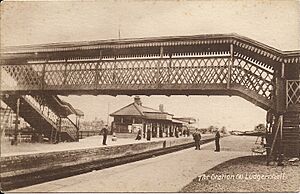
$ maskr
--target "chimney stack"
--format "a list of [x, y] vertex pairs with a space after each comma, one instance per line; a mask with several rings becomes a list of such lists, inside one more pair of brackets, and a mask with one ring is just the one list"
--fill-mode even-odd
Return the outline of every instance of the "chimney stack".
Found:
[[135, 96], [134, 99], [134, 103], [138, 105], [142, 106], [142, 104], [141, 100], [139, 96]]
[[164, 112], [164, 105], [162, 104], [160, 104], [159, 107], [160, 112]]

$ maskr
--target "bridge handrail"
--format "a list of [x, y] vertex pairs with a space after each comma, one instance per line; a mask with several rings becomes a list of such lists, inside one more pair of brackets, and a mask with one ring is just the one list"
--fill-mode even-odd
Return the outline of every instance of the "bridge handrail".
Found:
[[[37, 101], [40, 101], [36, 98], [32, 96], [28, 95], [25, 96], [23, 96], [24, 98], [25, 99], [31, 103], [31, 105], [32, 105], [37, 108], [40, 112], [41, 113], [52, 122], [52, 124], [56, 126], [57, 129], [59, 129], [59, 121], [60, 117], [56, 114], [50, 109]], [[72, 138], [76, 138], [76, 132], [78, 128], [68, 117], [64, 118], [61, 118], [61, 128], [61, 132], [67, 132]]]
[[25, 95], [24, 97], [23, 95], [23, 98], [31, 103], [31, 105], [32, 105], [38, 109], [44, 116], [52, 121], [54, 125], [58, 125], [57, 124], [59, 117], [58, 115], [54, 113], [51, 109], [46, 106], [45, 106], [39, 102], [38, 102], [39, 100], [35, 97], [29, 95]]
[[77, 131], [79, 130], [75, 123], [67, 117], [61, 119], [61, 132], [65, 132], [68, 133], [75, 141], [77, 138]]

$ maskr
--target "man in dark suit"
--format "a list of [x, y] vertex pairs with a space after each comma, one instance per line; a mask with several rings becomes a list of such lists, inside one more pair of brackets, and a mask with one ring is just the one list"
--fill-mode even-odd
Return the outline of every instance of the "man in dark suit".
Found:
[[108, 145], [106, 144], [108, 132], [108, 125], [105, 125], [101, 131], [103, 136], [103, 140], [102, 144], [104, 145]]
[[142, 136], [141, 131], [141, 129], [139, 129], [137, 135], [136, 139], [134, 140], [141, 140]]
[[199, 131], [198, 130], [197, 128], [195, 132], [193, 135], [193, 137], [195, 141], [195, 146], [196, 148], [194, 149], [199, 150], [200, 150], [200, 145], [201, 135]]
[[216, 148], [215, 152], [220, 152], [220, 143], [219, 145], [220, 134], [218, 130], [217, 131], [215, 137], [215, 144]]
[[150, 129], [147, 129], [147, 139], [146, 137], [147, 141], [150, 141], [151, 140], [151, 136], [152, 134]]

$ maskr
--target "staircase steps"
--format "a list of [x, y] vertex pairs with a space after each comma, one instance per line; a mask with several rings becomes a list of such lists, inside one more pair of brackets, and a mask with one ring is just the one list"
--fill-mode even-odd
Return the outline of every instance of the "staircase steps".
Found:
[[[50, 138], [48, 135], [52, 128], [56, 130], [58, 130], [57, 126], [48, 118], [44, 115], [36, 108], [29, 103], [25, 98], [21, 97], [20, 100], [20, 109], [19, 114], [26, 122], [30, 124], [33, 128], [41, 130], [46, 136], [46, 137]], [[13, 95], [11, 95], [7, 98], [2, 98], [2, 99], [15, 113], [17, 108], [16, 105], [17, 100], [17, 96]]]
[[289, 113], [285, 113], [283, 119], [283, 126], [282, 133], [283, 137], [282, 142], [283, 146], [283, 150], [286, 156], [299, 156], [300, 150], [300, 113], [296, 112], [287, 112]]

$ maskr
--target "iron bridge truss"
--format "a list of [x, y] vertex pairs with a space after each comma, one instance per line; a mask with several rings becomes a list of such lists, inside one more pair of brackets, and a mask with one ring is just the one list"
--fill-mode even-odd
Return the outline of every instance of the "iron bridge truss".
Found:
[[[77, 95], [90, 94], [96, 95], [100, 94], [119, 95], [123, 94], [130, 95], [138, 94], [151, 95], [157, 94], [168, 95], [179, 94], [190, 95], [194, 94], [205, 95], [238, 95], [267, 110], [276, 108], [276, 98], [285, 98], [286, 105], [295, 104], [300, 104], [298, 95], [300, 90], [298, 82], [292, 85], [280, 86], [281, 81], [286, 79], [284, 72], [291, 72], [294, 68], [299, 71], [300, 55], [299, 51], [284, 52], [247, 38], [231, 34], [229, 35], [210, 35], [179, 37], [171, 37], [140, 39], [116, 40], [83, 42], [15, 47], [5, 48], [1, 54], [1, 89], [3, 94], [14, 92], [22, 94]], [[280, 96], [282, 88], [293, 91], [284, 92], [285, 96]], [[8, 77], [12, 80], [7, 84]]]

